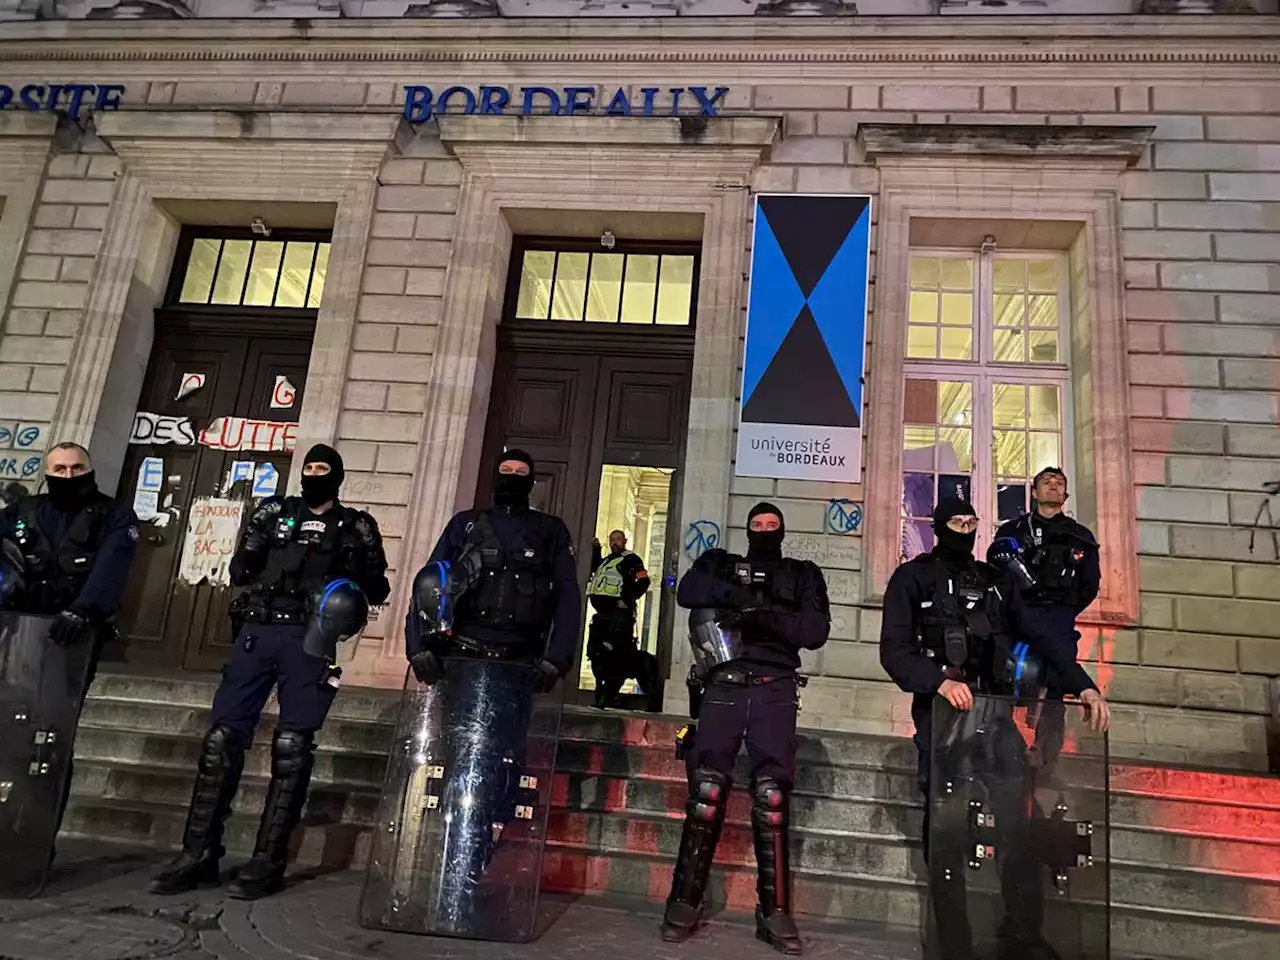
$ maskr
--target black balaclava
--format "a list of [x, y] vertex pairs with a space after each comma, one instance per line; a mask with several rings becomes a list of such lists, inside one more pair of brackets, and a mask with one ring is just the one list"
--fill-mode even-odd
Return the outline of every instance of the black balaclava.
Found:
[[50, 503], [57, 509], [64, 511], [74, 511], [80, 509], [97, 490], [95, 472], [91, 470], [83, 474], [72, 477], [61, 477], [47, 474], [45, 478], [47, 493]]
[[[785, 533], [785, 521], [781, 510], [776, 506], [767, 502], [760, 502], [751, 509], [747, 519], [748, 559], [757, 559], [776, 560], [781, 558], [781, 548]], [[776, 531], [751, 531], [751, 521], [760, 515], [773, 515], [778, 517], [780, 524]]]
[[956, 516], [973, 516], [974, 512], [972, 505], [957, 497], [946, 497], [939, 502], [933, 514], [933, 529], [937, 538], [936, 552], [948, 559], [971, 559], [978, 530], [962, 533], [949, 529], [946, 522]]
[[342, 457], [335, 449], [325, 444], [316, 444], [307, 453], [304, 463], [324, 463], [330, 466], [330, 473], [312, 476], [304, 475], [301, 479], [301, 494], [304, 501], [309, 507], [316, 508], [336, 499], [345, 474]]
[[528, 453], [518, 449], [510, 449], [500, 455], [498, 466], [505, 462], [514, 460], [527, 464], [530, 472], [525, 475], [496, 473], [494, 484], [493, 498], [495, 505], [510, 507], [527, 506], [534, 483], [534, 460]]

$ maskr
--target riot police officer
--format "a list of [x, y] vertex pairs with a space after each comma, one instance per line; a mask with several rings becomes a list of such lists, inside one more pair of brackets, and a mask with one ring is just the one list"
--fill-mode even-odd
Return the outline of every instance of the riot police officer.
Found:
[[599, 540], [593, 540], [591, 565], [592, 577], [586, 594], [595, 612], [588, 627], [587, 653], [596, 682], [594, 704], [602, 708], [616, 705], [620, 688], [627, 679], [636, 676], [649, 698], [651, 709], [657, 709], [656, 699], [659, 683], [659, 667], [655, 656], [638, 648], [635, 636], [637, 601], [649, 590], [650, 578], [640, 557], [626, 549], [627, 539], [623, 531], [615, 530], [609, 533], [609, 556], [603, 556]]
[[825, 580], [816, 564], [781, 556], [785, 527], [781, 509], [762, 501], [748, 515], [748, 552], [745, 558], [716, 548], [702, 553], [677, 588], [679, 605], [694, 609], [693, 623], [701, 611], [714, 611], [719, 623], [740, 631], [741, 651], [706, 670], [696, 732], [686, 748], [691, 794], [662, 929], [663, 940], [679, 943], [692, 935], [701, 923], [710, 868], [725, 816], [735, 758], [745, 739], [751, 768], [752, 820], [758, 869], [757, 937], [784, 954], [799, 955], [803, 949], [791, 912], [789, 837], [789, 797], [794, 779], [800, 649], [819, 649], [828, 640], [830, 615]]
[[[1063, 512], [1068, 495], [1066, 475], [1059, 467], [1046, 467], [1033, 480], [1034, 510], [1000, 526], [992, 549], [1000, 550], [1000, 540], [1011, 539], [1018, 543], [1033, 586], [1022, 587], [1016, 578], [1009, 581], [1010, 590], [1020, 590], [1025, 620], [1043, 635], [1044, 642], [1060, 649], [1062, 656], [1077, 657], [1080, 634], [1075, 628], [1076, 618], [1095, 600], [1100, 588], [1099, 546], [1091, 530]], [[1065, 709], [1061, 701], [1063, 692], [1057, 685], [1050, 687], [1037, 730], [1037, 745], [1050, 765], [1061, 749], [1065, 732]]]
[[[0, 562], [0, 607], [18, 613], [53, 617], [47, 640], [64, 647], [88, 643], [87, 656], [72, 656], [70, 661], [83, 666], [83, 675], [67, 681], [79, 688], [66, 690], [67, 701], [79, 703], [92, 683], [103, 643], [114, 634], [114, 623], [140, 535], [134, 511], [99, 491], [88, 451], [77, 443], [65, 442], [53, 446], [45, 457], [45, 493], [27, 497], [22, 486], [11, 483], [5, 490], [6, 507], [0, 515], [0, 540], [5, 545]], [[70, 792], [71, 772], [68, 765], [54, 830], [55, 835]]]
[[67, 644], [89, 630], [100, 643], [104, 629], [118, 609], [139, 537], [136, 514], [128, 505], [118, 504], [98, 490], [89, 454], [80, 444], [66, 442], [55, 445], [45, 457], [45, 494], [19, 496], [17, 491], [5, 491], [10, 501], [0, 516], [0, 539], [14, 543], [22, 557], [22, 592], [9, 599], [5, 607], [19, 613], [55, 616], [48, 636], [54, 643]]
[[376, 521], [369, 514], [343, 505], [337, 497], [345, 475], [342, 458], [334, 448], [319, 443], [305, 455], [300, 497], [268, 498], [253, 511], [229, 570], [233, 585], [249, 587], [231, 604], [235, 643], [211, 708], [211, 727], [204, 739], [181, 854], [154, 878], [151, 891], [169, 895], [217, 881], [223, 827], [241, 776], [245, 752], [272, 688], [276, 686], [280, 712], [272, 747], [272, 775], [252, 860], [238, 872], [227, 892], [239, 899], [255, 899], [281, 890], [290, 836], [301, 818], [313, 764], [314, 734], [323, 724], [338, 689], [342, 670], [336, 663], [336, 644], [361, 630], [370, 605], [383, 604], [390, 591], [382, 539]]
[[[998, 590], [999, 571], [972, 557], [979, 521], [969, 503], [952, 496], [939, 502], [933, 514], [934, 549], [901, 565], [892, 575], [885, 591], [880, 649], [881, 663], [892, 679], [906, 692], [913, 694], [912, 713], [918, 757], [918, 784], [926, 799], [924, 834], [928, 854], [933, 698], [940, 695], [957, 711], [966, 712], [974, 708], [974, 692], [1002, 693], [1003, 665], [1017, 635], [1023, 635], [1043, 657], [1047, 674], [1060, 688], [1082, 698], [1093, 729], [1104, 732], [1109, 724], [1109, 708], [1086, 671], [1059, 646], [1042, 643], [1042, 637], [1023, 623], [1016, 597], [1011, 601]], [[1039, 900], [1027, 886], [1027, 874], [1005, 873], [1006, 908], [1020, 912], [1005, 922], [1028, 957], [1051, 957], [1040, 935]], [[972, 948], [958, 934], [950, 945], [951, 957], [968, 959]], [[967, 931], [967, 923], [951, 924], [955, 914], [939, 911], [939, 924]]]
[[430, 685], [440, 676], [442, 656], [458, 655], [532, 661], [538, 669], [540, 690], [550, 690], [569, 669], [576, 650], [581, 621], [581, 596], [569, 532], [562, 520], [528, 506], [534, 482], [532, 456], [516, 448], [503, 453], [495, 479], [492, 508], [465, 510], [453, 516], [437, 543], [424, 570], [438, 563], [448, 563], [461, 592], [456, 598], [450, 635], [424, 632], [418, 611], [412, 608], [406, 621], [406, 654], [418, 681]]

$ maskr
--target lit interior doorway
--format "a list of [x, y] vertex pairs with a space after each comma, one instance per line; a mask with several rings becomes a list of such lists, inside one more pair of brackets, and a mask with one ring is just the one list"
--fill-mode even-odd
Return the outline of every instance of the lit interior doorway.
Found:
[[[667, 533], [675, 469], [614, 464], [603, 464], [601, 472], [594, 536], [602, 545], [602, 550], [607, 557], [609, 533], [620, 529], [627, 537], [627, 549], [641, 557], [651, 578], [651, 587], [637, 604], [636, 635], [640, 648], [658, 656], [663, 605], [671, 591], [664, 589], [667, 551]], [[592, 691], [596, 687], [589, 660], [584, 655], [580, 665], [579, 690]], [[623, 694], [640, 693], [634, 679], [628, 680], [622, 689]], [[583, 649], [592, 612], [589, 603], [584, 623]]]

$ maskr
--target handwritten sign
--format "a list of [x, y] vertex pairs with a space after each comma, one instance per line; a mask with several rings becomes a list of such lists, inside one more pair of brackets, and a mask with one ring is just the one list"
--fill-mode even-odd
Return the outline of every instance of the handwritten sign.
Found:
[[184, 373], [181, 379], [176, 393], [175, 400], [181, 400], [204, 387], [206, 382], [206, 374], [202, 373]]
[[276, 375], [270, 406], [274, 409], [289, 409], [293, 407], [296, 400], [296, 389], [286, 376]]
[[195, 445], [196, 436], [189, 418], [160, 415], [139, 410], [135, 415], [129, 443], [134, 444], [173, 444], [183, 446]]
[[200, 433], [199, 442], [214, 449], [233, 451], [284, 452], [294, 450], [298, 423], [252, 419], [230, 416], [216, 418]]
[[192, 505], [182, 551], [179, 578], [184, 582], [193, 586], [203, 582], [216, 586], [229, 586], [229, 565], [236, 548], [244, 506], [241, 501], [219, 498], [197, 498]]

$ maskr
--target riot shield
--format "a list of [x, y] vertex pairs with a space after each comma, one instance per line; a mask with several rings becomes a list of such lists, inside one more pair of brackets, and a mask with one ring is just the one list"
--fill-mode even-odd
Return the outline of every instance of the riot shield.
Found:
[[88, 634], [65, 648], [47, 640], [51, 618], [0, 611], [0, 873], [0, 896], [28, 895], [39, 892], [47, 877], [70, 773], [74, 740], [93, 654], [93, 645]]
[[443, 679], [426, 688], [408, 674], [386, 776], [360, 908], [362, 926], [396, 931], [508, 942], [528, 942], [537, 936], [538, 893], [563, 700], [562, 686], [550, 695], [533, 693], [534, 667], [523, 663], [445, 657]]
[[941, 697], [934, 698], [927, 849], [931, 897], [925, 956], [931, 960], [1109, 960], [1108, 751], [1107, 737], [1087, 729], [1081, 704], [975, 695], [973, 709], [958, 713]]

